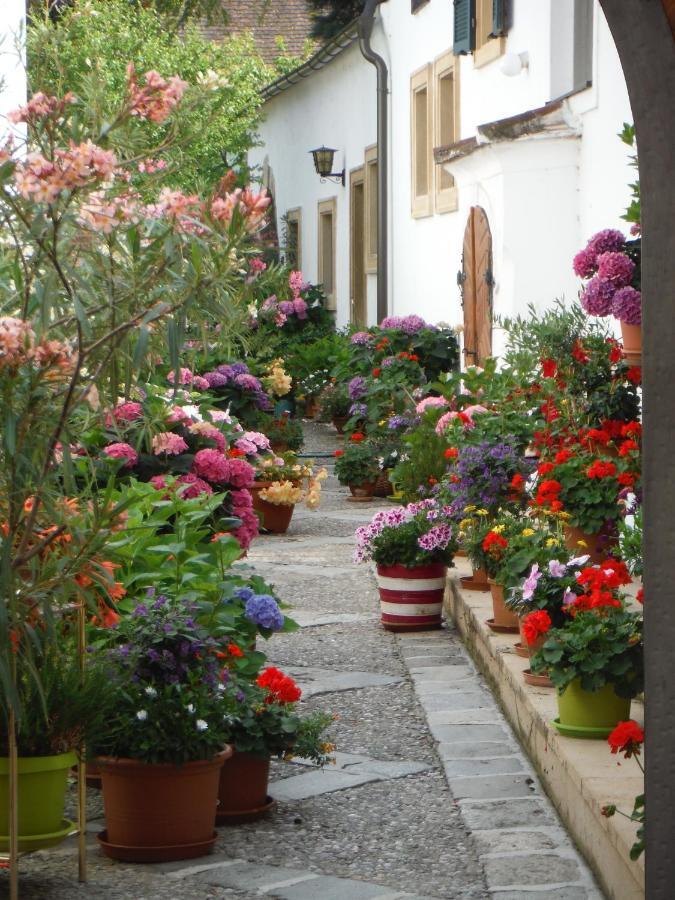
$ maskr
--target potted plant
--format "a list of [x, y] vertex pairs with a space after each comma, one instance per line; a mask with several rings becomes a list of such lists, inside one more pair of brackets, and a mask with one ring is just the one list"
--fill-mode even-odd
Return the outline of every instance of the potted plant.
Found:
[[230, 705], [226, 720], [227, 739], [235, 751], [220, 772], [219, 803], [216, 819], [218, 825], [230, 825], [259, 818], [272, 808], [274, 801], [267, 793], [271, 757], [299, 756], [310, 759], [322, 767], [328, 760], [334, 746], [323, 739], [323, 734], [333, 720], [331, 715], [318, 711], [306, 716], [298, 715], [297, 704], [301, 696], [301, 690], [293, 680], [274, 667], [268, 667], [260, 673], [254, 683], [231, 679], [227, 688], [227, 695]]
[[370, 524], [356, 529], [355, 562], [372, 560], [376, 563], [381, 610], [381, 623], [385, 629], [400, 631], [421, 630], [440, 627], [442, 606], [448, 566], [453, 565], [453, 559], [457, 546], [452, 527], [442, 508], [431, 499], [376, 513]]
[[629, 718], [631, 699], [643, 690], [643, 661], [642, 618], [639, 613], [627, 609], [617, 587], [630, 581], [625, 565], [611, 559], [601, 566], [586, 567], [575, 577], [580, 590], [568, 607], [569, 620], [563, 627], [550, 630], [543, 646], [530, 662], [533, 671], [547, 670], [551, 680], [558, 690], [559, 717], [554, 721], [555, 727], [566, 736], [588, 738], [606, 738], [618, 723]]
[[330, 381], [330, 374], [328, 369], [323, 368], [313, 371], [299, 382], [297, 398], [304, 400], [305, 408], [305, 415], [309, 418], [314, 418], [319, 410], [319, 404], [318, 399], [321, 393]]
[[360, 432], [354, 432], [344, 449], [335, 451], [335, 474], [341, 484], [349, 486], [353, 498], [368, 499], [374, 495], [376, 485], [380, 472], [376, 448], [368, 441], [364, 439], [364, 435]]
[[344, 426], [347, 422], [350, 416], [349, 412], [352, 405], [346, 386], [340, 384], [332, 383], [325, 387], [320, 396], [319, 401], [319, 413], [321, 419], [331, 421], [339, 434], [343, 434]]
[[315, 473], [312, 461], [298, 462], [295, 454], [289, 453], [278, 457], [261, 461], [256, 471], [256, 481], [252, 488], [253, 507], [260, 516], [262, 527], [272, 533], [285, 533], [289, 527], [295, 505], [303, 501], [309, 509], [317, 509], [320, 503], [322, 481], [328, 476], [325, 467]]
[[296, 452], [302, 449], [304, 438], [302, 427], [299, 421], [293, 418], [286, 413], [276, 417], [260, 417], [256, 424], [267, 437], [274, 453], [278, 454], [290, 451]]
[[[54, 635], [37, 647], [16, 644], [17, 693], [20, 706], [17, 721], [18, 776], [18, 831], [20, 852], [42, 849], [63, 841], [77, 826], [63, 815], [69, 770], [77, 763], [79, 749], [98, 729], [105, 720], [108, 707], [106, 694], [107, 671], [92, 657], [81, 672], [76, 646], [62, 633], [56, 641]], [[9, 741], [5, 708], [0, 733], [0, 850], [7, 852], [9, 846]]]
[[215, 839], [214, 826], [220, 768], [232, 751], [226, 744], [219, 645], [198, 626], [194, 617], [198, 611], [194, 604], [151, 594], [145, 602], [140, 602], [106, 637], [111, 646], [109, 652], [110, 682], [107, 693], [112, 709], [96, 737], [97, 762], [102, 776], [106, 829], [97, 837], [105, 854], [113, 858], [141, 862], [192, 858], [211, 852]]

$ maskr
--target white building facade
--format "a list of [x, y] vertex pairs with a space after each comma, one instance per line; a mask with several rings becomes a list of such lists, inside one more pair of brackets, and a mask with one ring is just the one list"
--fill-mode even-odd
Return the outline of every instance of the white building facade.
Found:
[[[420, 314], [430, 321], [465, 325], [468, 363], [500, 350], [499, 333], [488, 320], [525, 312], [530, 303], [541, 309], [560, 298], [575, 299], [580, 285], [571, 268], [572, 257], [592, 233], [606, 227], [627, 227], [620, 217], [628, 202], [628, 184], [635, 176], [629, 164], [630, 151], [616, 135], [632, 119], [624, 78], [611, 35], [597, 0], [454, 0], [385, 0], [377, 7], [371, 45], [388, 67], [388, 315]], [[377, 129], [375, 68], [363, 57], [355, 29], [349, 29], [300, 69], [269, 87], [260, 135], [263, 144], [249, 154], [273, 192], [281, 236], [290, 229], [299, 264], [308, 280], [324, 282], [340, 324], [375, 324], [377, 268]], [[345, 170], [345, 185], [317, 176], [310, 151], [323, 145], [337, 149], [333, 171]]]
[[26, 103], [26, 75], [23, 48], [23, 40], [25, 33], [25, 15], [26, 5], [25, 0], [3, 0], [0, 4], [0, 139], [3, 143], [9, 133], [17, 133], [14, 126], [10, 126], [6, 118], [8, 112]]

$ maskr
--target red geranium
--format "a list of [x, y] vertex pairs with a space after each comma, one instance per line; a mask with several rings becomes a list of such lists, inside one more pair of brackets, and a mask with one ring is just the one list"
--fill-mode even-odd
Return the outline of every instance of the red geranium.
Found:
[[266, 700], [267, 703], [293, 703], [299, 700], [301, 696], [301, 691], [293, 679], [283, 673], [275, 667], [268, 667], [260, 673], [256, 681], [257, 685], [267, 689], [268, 693]]
[[588, 478], [594, 478], [601, 479], [607, 477], [613, 477], [617, 472], [615, 463], [596, 460], [588, 469], [586, 474]]
[[408, 357], [409, 360], [415, 362], [419, 362], [419, 358], [417, 354], [409, 354]]
[[514, 490], [518, 491], [522, 491], [524, 486], [525, 480], [523, 476], [519, 473], [516, 473], [511, 480], [510, 485]]
[[555, 455], [554, 460], [556, 465], [559, 465], [569, 461], [573, 455], [570, 450], [566, 449], [562, 449]]
[[381, 368], [377, 367], [372, 370], [372, 373], [373, 377], [378, 378], [381, 374]]
[[623, 441], [619, 447], [619, 452], [620, 456], [626, 456], [632, 452], [639, 451], [639, 445], [633, 439], [628, 439]]
[[453, 447], [452, 448], [448, 448], [444, 451], [444, 455], [446, 459], [450, 460], [458, 457], [458, 449]]
[[644, 742], [644, 731], [634, 720], [629, 720], [624, 722], [620, 722], [611, 733], [608, 738], [608, 742], [611, 748], [612, 754], [623, 753], [625, 758], [627, 758], [640, 753], [641, 746]]
[[551, 422], [560, 417], [560, 413], [552, 400], [547, 400], [541, 404], [540, 409], [546, 421]]
[[617, 480], [621, 486], [632, 488], [635, 484], [636, 474], [629, 472], [622, 472], [617, 475]]
[[636, 366], [635, 366], [628, 369], [626, 376], [628, 380], [637, 385], [641, 384], [641, 368]]
[[636, 596], [636, 600], [641, 604], [643, 604], [643, 588], [640, 588], [637, 593]]
[[508, 541], [500, 534], [490, 530], [481, 544], [483, 550], [493, 556], [499, 557], [504, 549], [508, 546]]
[[620, 362], [623, 356], [621, 347], [617, 342], [612, 339], [608, 339], [608, 342], [612, 344], [612, 348], [610, 352], [610, 362], [615, 363]]
[[620, 433], [622, 437], [627, 438], [625, 437], [641, 438], [642, 426], [640, 422], [636, 421], [633, 421], [628, 423], [621, 423]]
[[585, 351], [582, 344], [577, 340], [572, 351], [572, 355], [575, 360], [580, 363], [584, 364], [589, 362], [590, 358]]
[[344, 450], [339, 449], [334, 452], [334, 456], [337, 458], [343, 455], [344, 454]]
[[542, 463], [537, 467], [537, 471], [539, 475], [546, 475], [553, 471], [555, 467], [553, 463], [548, 461]]
[[359, 432], [355, 432], [351, 435], [350, 440], [353, 442], [361, 442], [365, 439], [365, 435], [363, 433]]
[[546, 610], [532, 611], [524, 617], [522, 621], [522, 628], [523, 634], [528, 645], [534, 644], [539, 637], [547, 634], [551, 627], [552, 621]]
[[[554, 479], [542, 481], [538, 486], [537, 495], [535, 500], [536, 504], [540, 506], [558, 504], [560, 503], [558, 496], [562, 487], [560, 482]], [[558, 505], [556, 508], [560, 508]]]

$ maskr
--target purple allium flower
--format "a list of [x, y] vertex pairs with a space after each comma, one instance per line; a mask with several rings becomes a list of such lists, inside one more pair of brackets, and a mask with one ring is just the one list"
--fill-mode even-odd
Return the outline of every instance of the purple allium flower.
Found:
[[598, 275], [601, 279], [610, 281], [614, 284], [615, 288], [623, 287], [630, 284], [635, 268], [635, 264], [625, 253], [617, 252], [606, 252], [598, 255]]
[[207, 381], [210, 388], [216, 388], [228, 385], [229, 379], [227, 375], [219, 371], [206, 372], [203, 378]]
[[641, 325], [641, 292], [629, 285], [617, 290], [612, 299], [611, 310], [614, 316], [618, 319], [625, 322], [630, 325]]
[[612, 299], [616, 290], [615, 285], [610, 281], [601, 279], [599, 275], [595, 275], [588, 283], [580, 298], [581, 305], [589, 315], [600, 316], [605, 316], [610, 315]]
[[367, 393], [367, 386], [365, 378], [359, 375], [358, 375], [351, 379], [348, 385], [348, 391], [350, 399], [355, 400], [361, 399]]
[[367, 345], [372, 342], [373, 337], [367, 332], [355, 332], [351, 337], [351, 343], [357, 345]]
[[250, 621], [262, 627], [267, 628], [273, 631], [278, 631], [283, 627], [284, 621], [284, 617], [275, 599], [270, 595], [255, 595], [246, 602], [245, 611], [245, 617]]

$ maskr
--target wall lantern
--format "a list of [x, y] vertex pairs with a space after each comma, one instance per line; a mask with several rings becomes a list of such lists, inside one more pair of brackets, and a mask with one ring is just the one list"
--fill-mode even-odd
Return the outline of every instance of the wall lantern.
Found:
[[321, 147], [310, 151], [313, 157], [315, 169], [320, 178], [324, 182], [329, 179], [333, 179], [336, 183], [340, 183], [345, 187], [345, 168], [340, 172], [332, 172], [335, 150], [321, 145]]

